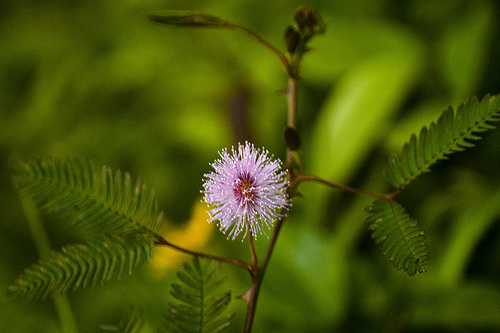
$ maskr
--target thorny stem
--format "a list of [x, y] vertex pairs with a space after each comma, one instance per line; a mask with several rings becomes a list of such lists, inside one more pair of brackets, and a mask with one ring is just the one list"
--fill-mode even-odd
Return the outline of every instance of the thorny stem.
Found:
[[[287, 86], [284, 92], [286, 94], [288, 102], [288, 110], [287, 123], [290, 128], [295, 129], [296, 125], [296, 120], [297, 100], [298, 91], [297, 88], [297, 79], [293, 78], [290, 78]], [[294, 153], [291, 149], [287, 149], [287, 154], [286, 158], [285, 167], [289, 173], [289, 178], [293, 178], [293, 167]], [[295, 111], [289, 111], [293, 109]], [[288, 180], [291, 181], [291, 179]]]
[[[252, 326], [254, 317], [259, 293], [263, 278], [265, 272], [270, 259], [271, 255], [276, 243], [282, 225], [285, 218], [283, 217], [276, 222], [274, 229], [265, 252], [260, 266], [254, 266], [251, 273], [252, 279], [252, 283], [250, 287], [246, 292], [241, 298], [245, 300], [247, 304], [247, 311], [244, 328], [243, 332], [247, 333], [251, 331]], [[283, 209], [281, 213], [286, 214], [286, 209]]]
[[[290, 79], [287, 86], [285, 90], [285, 93], [287, 97], [288, 103], [288, 110], [296, 110], [297, 108], [297, 87], [298, 83], [296, 79]], [[296, 125], [296, 112], [288, 112], [288, 126], [295, 129]]]
[[[250, 287], [242, 297], [247, 303], [247, 312], [245, 321], [244, 332], [250, 332], [252, 327], [254, 317], [259, 293], [263, 278], [265, 272], [273, 251], [278, 238], [278, 236], [287, 213], [287, 209], [281, 209], [280, 214], [281, 218], [276, 221], [274, 228], [260, 265], [260, 267], [257, 262], [252, 262], [252, 266], [253, 268], [251, 273], [252, 283]], [[295, 128], [295, 118], [297, 106], [297, 78], [291, 77], [285, 91], [288, 101], [288, 126]], [[288, 180], [290, 184], [294, 184], [294, 175], [292, 171], [293, 159], [293, 152], [287, 148], [287, 159], [284, 166], [288, 169]], [[290, 185], [287, 192], [290, 193], [292, 188]]]

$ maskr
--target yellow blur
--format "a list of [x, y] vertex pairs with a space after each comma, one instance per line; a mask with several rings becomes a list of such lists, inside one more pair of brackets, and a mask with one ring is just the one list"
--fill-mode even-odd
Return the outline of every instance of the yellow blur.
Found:
[[[203, 202], [196, 202], [193, 206], [191, 217], [188, 223], [182, 228], [174, 229], [165, 222], [159, 232], [165, 239], [174, 244], [190, 250], [198, 251], [204, 247], [208, 241], [213, 231], [213, 225], [208, 223], [209, 216], [207, 212], [207, 205]], [[182, 262], [186, 260], [186, 255], [180, 252], [164, 246], [156, 246], [152, 253], [150, 265], [155, 277], [160, 278], [164, 276]]]

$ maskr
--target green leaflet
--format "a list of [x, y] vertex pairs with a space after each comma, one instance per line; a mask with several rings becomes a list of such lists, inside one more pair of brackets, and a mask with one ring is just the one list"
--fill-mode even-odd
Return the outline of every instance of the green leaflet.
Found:
[[96, 172], [94, 166], [82, 160], [57, 159], [47, 158], [20, 164], [14, 168], [13, 180], [20, 193], [32, 196], [33, 200], [43, 209], [50, 213], [58, 213], [62, 218], [69, 219], [74, 225], [94, 234], [128, 232], [140, 229], [145, 229], [149, 232], [153, 233], [157, 231], [163, 215], [158, 209], [157, 201], [154, 190], [148, 191], [138, 178], [134, 183], [129, 173], [122, 174], [119, 170], [113, 175], [109, 167], [103, 167], [102, 172]]
[[41, 300], [64, 293], [71, 288], [75, 290], [81, 287], [93, 286], [98, 283], [102, 285], [110, 281], [115, 274], [119, 279], [124, 272], [131, 274], [133, 269], [140, 263], [143, 258], [149, 261], [153, 242], [149, 233], [129, 233], [122, 235], [113, 235], [105, 234], [98, 236], [84, 244], [72, 244], [62, 247], [61, 251], [54, 251], [49, 255], [39, 260], [39, 262], [26, 269], [7, 290], [7, 295], [11, 300], [21, 299], [29, 301]]
[[500, 100], [499, 95], [493, 96], [487, 95], [479, 102], [476, 97], [458, 106], [456, 113], [451, 106], [443, 112], [436, 123], [432, 122], [429, 127], [423, 127], [418, 137], [414, 133], [410, 139], [403, 147], [401, 154], [391, 154], [385, 171], [389, 180], [397, 189], [401, 189], [422, 173], [430, 171], [430, 167], [439, 160], [446, 159], [447, 155], [476, 146], [471, 141], [478, 140], [482, 137], [475, 134], [496, 128], [490, 122], [500, 121]]
[[131, 305], [129, 310], [128, 315], [120, 321], [118, 325], [114, 325], [104, 324], [100, 325], [100, 332], [108, 332], [131, 333], [137, 333], [141, 331], [144, 326], [145, 322], [142, 311], [135, 310]]
[[369, 224], [368, 230], [371, 231], [371, 238], [374, 239], [375, 243], [380, 245], [383, 252], [398, 270], [403, 269], [409, 276], [413, 276], [417, 271], [421, 273], [425, 271], [426, 262], [429, 258], [428, 246], [425, 241], [424, 232], [418, 228], [417, 222], [408, 215], [400, 204], [394, 201], [378, 199], [365, 209], [371, 214], [365, 219], [365, 223]]
[[217, 287], [224, 282], [225, 278], [219, 278], [221, 265], [212, 265], [212, 261], [206, 260], [202, 261], [195, 256], [191, 265], [184, 263], [184, 271], [179, 271], [177, 274], [180, 283], [171, 285], [171, 294], [178, 302], [169, 302], [167, 312], [164, 316], [164, 321], [162, 324], [161, 330], [165, 332], [221, 332], [230, 326], [234, 314], [227, 315], [221, 318], [221, 315], [231, 301], [231, 292], [215, 293]]

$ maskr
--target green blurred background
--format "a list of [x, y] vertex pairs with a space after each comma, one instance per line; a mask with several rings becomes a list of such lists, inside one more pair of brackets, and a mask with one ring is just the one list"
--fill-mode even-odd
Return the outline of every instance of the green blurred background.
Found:
[[[285, 96], [276, 92], [286, 85], [287, 77], [272, 53], [237, 31], [173, 28], [147, 21], [147, 11], [163, 9], [190, 9], [218, 15], [247, 26], [283, 50], [282, 35], [300, 1], [162, 1], [148, 0], [76, 1], [54, 0], [42, 1], [2, 1], [0, 16], [0, 284], [4, 290], [26, 266], [37, 260], [38, 254], [18, 198], [10, 182], [8, 159], [53, 156], [79, 157], [131, 173], [156, 189], [171, 228], [180, 230], [190, 222], [193, 208], [200, 199], [201, 180], [220, 149], [247, 139], [270, 150], [276, 157], [284, 158]], [[257, 332], [500, 332], [500, 131], [491, 131], [474, 149], [455, 155], [409, 186], [398, 199], [426, 232], [431, 255], [426, 273], [411, 278], [394, 268], [370, 239], [363, 221], [370, 198], [344, 194], [313, 184], [304, 184], [283, 230], [263, 284], [253, 331]], [[382, 173], [388, 153], [399, 150], [411, 134], [436, 119], [449, 104], [455, 106], [473, 96], [500, 92], [500, 5], [494, 1], [317, 0], [308, 2], [322, 14], [328, 31], [311, 42], [312, 50], [303, 60], [298, 120], [305, 172], [374, 191], [387, 192], [391, 190]], [[68, 294], [72, 313], [80, 332], [95, 332], [100, 322], [117, 323], [131, 305], [144, 310], [148, 323], [146, 331], [154, 331], [170, 299], [168, 288], [174, 278], [170, 267], [160, 272], [156, 266], [144, 265], [141, 270], [103, 286]], [[63, 332], [53, 302], [9, 303], [5, 296], [0, 297], [0, 332]], [[213, 224], [210, 240], [196, 247], [218, 254], [248, 260], [247, 243], [226, 240]], [[41, 215], [53, 249], [76, 239], [78, 234], [55, 217]], [[250, 282], [248, 274], [223, 266], [234, 296], [243, 294]], [[242, 331], [245, 305], [235, 298], [230, 309], [238, 314], [230, 331]], [[261, 254], [267, 241], [262, 236], [256, 244]]]

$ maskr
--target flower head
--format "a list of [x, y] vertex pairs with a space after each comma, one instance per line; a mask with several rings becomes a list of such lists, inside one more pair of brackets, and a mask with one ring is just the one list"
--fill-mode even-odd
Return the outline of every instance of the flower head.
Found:
[[289, 208], [289, 198], [286, 192], [288, 185], [286, 178], [286, 171], [281, 171], [281, 162], [268, 156], [268, 150], [255, 149], [253, 144], [246, 142], [245, 145], [239, 144], [237, 150], [233, 147], [230, 154], [226, 148], [219, 153], [221, 158], [211, 164], [215, 171], [205, 175], [204, 188], [204, 200], [209, 206], [210, 223], [217, 220], [221, 231], [225, 233], [231, 228], [228, 237], [234, 239], [244, 230], [244, 239], [249, 229], [252, 236], [256, 238], [258, 233], [264, 234], [263, 225], [271, 228], [276, 220], [284, 216], [283, 211]]

